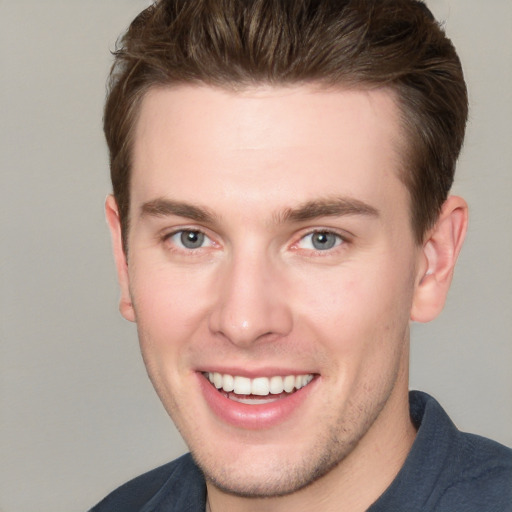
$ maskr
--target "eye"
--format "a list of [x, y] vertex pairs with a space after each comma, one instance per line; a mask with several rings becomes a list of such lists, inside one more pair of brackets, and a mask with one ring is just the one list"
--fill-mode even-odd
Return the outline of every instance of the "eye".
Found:
[[174, 233], [167, 237], [170, 242], [178, 247], [190, 250], [198, 249], [204, 247], [213, 246], [213, 241], [202, 232], [197, 230], [181, 230]]
[[335, 233], [328, 231], [316, 231], [308, 234], [301, 239], [297, 245], [299, 248], [303, 249], [319, 251], [326, 251], [340, 245], [343, 241], [342, 237]]

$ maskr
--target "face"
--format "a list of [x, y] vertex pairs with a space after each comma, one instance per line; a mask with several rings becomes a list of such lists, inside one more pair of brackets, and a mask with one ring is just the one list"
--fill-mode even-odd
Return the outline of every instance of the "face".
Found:
[[408, 416], [407, 392], [408, 326], [422, 259], [411, 230], [408, 193], [399, 178], [401, 133], [397, 109], [390, 91], [327, 90], [303, 86], [288, 88], [256, 88], [234, 93], [198, 85], [152, 90], [143, 101], [135, 136], [127, 267], [120, 268], [124, 316], [137, 322], [142, 352], [149, 375], [160, 397], [209, 480], [230, 493], [257, 496], [272, 496], [293, 492], [342, 466], [338, 463], [398, 429]]

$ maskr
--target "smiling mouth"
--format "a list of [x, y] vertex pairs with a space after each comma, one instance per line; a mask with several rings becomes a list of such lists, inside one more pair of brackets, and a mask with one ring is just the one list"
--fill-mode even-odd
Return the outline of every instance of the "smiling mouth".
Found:
[[241, 376], [236, 376], [214, 372], [204, 372], [203, 374], [218, 391], [222, 393], [225, 397], [237, 402], [252, 405], [270, 403], [290, 395], [311, 383], [314, 377], [313, 374], [294, 375], [250, 378]]

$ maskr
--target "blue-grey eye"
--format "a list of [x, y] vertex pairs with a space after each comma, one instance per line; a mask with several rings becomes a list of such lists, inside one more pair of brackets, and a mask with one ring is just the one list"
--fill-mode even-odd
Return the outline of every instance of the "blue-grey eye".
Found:
[[310, 233], [302, 238], [299, 243], [298, 246], [302, 249], [314, 250], [319, 251], [324, 251], [332, 249], [342, 243], [341, 237], [335, 233], [327, 231], [320, 231], [316, 232]]
[[205, 240], [205, 236], [202, 232], [196, 231], [182, 231], [180, 234], [180, 241], [183, 246], [188, 249], [195, 249], [199, 248], [203, 246]]
[[204, 247], [213, 245], [213, 242], [203, 232], [196, 230], [180, 230], [169, 236], [169, 240], [171, 244], [177, 246], [178, 248], [191, 250], [198, 249]]

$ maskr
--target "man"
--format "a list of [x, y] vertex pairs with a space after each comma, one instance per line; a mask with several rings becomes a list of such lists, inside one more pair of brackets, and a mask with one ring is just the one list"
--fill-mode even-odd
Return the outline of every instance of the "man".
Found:
[[92, 510], [230, 511], [261, 510], [379, 510], [512, 510], [512, 451], [491, 441], [458, 432], [434, 398], [422, 393], [408, 393], [409, 322], [434, 320], [443, 307], [467, 225], [467, 206], [463, 199], [448, 195], [464, 134], [467, 112], [467, 95], [459, 60], [452, 45], [422, 2], [412, 0], [267, 0], [166, 0], [146, 9], [132, 24], [117, 51], [105, 113], [105, 131], [110, 151], [113, 194], [106, 203], [121, 291], [121, 314], [137, 324], [144, 363], [157, 392], [192, 453], [125, 484]]

